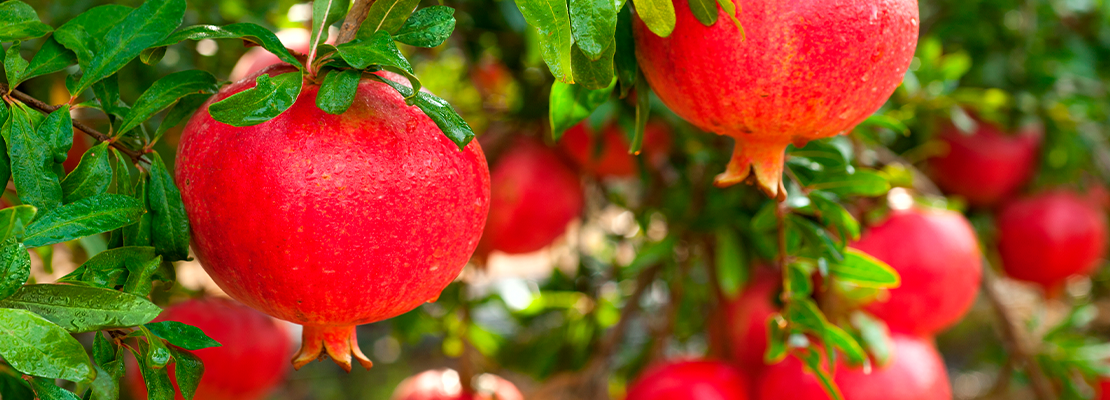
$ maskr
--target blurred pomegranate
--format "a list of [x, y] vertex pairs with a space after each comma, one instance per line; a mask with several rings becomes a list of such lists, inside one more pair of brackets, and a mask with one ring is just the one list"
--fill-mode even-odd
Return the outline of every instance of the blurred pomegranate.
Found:
[[773, 300], [781, 285], [781, 277], [771, 270], [757, 269], [759, 271], [740, 296], [726, 305], [728, 319], [729, 347], [738, 366], [750, 375], [755, 376], [766, 368], [764, 357], [768, 343], [767, 332], [767, 321], [778, 309]]
[[[233, 68], [229, 78], [231, 82], [236, 82], [257, 72], [271, 65], [277, 64], [282, 62], [278, 57], [261, 47], [254, 47], [247, 51], [239, 60]], [[311, 32], [302, 28], [291, 28], [281, 30], [276, 33], [279, 40], [289, 49], [305, 55], [310, 51]], [[325, 42], [330, 44], [334, 43], [334, 38], [330, 38]]]
[[945, 155], [931, 159], [929, 163], [933, 179], [945, 192], [962, 196], [973, 206], [991, 206], [1006, 198], [1022, 187], [1032, 175], [1038, 162], [1038, 155], [1043, 129], [1040, 125], [1027, 127], [1013, 134], [1006, 134], [999, 126], [978, 119], [978, 129], [970, 134], [965, 134], [949, 123], [938, 138], [947, 145], [948, 151]]
[[644, 372], [629, 388], [626, 400], [745, 400], [749, 399], [748, 392], [747, 377], [740, 371], [723, 362], [701, 360], [671, 362], [653, 367]]
[[[615, 123], [608, 124], [599, 132], [594, 132], [586, 121], [568, 129], [560, 140], [561, 147], [583, 171], [603, 177], [627, 177], [635, 175], [637, 171], [637, 164], [634, 156], [628, 153], [629, 141], [620, 126]], [[663, 121], [653, 120], [646, 125], [641, 152], [645, 157], [647, 165], [657, 165], [663, 162], [670, 147], [670, 129]], [[599, 136], [602, 141], [598, 143]]]
[[489, 374], [483, 374], [475, 377], [471, 393], [466, 393], [461, 384], [459, 375], [456, 371], [448, 369], [426, 371], [403, 380], [394, 391], [391, 400], [524, 400], [523, 396], [513, 383], [495, 375]]
[[63, 163], [64, 170], [67, 174], [73, 171], [79, 164], [81, 158], [86, 151], [91, 148], [91, 143], [92, 139], [88, 137], [85, 133], [75, 128], [74, 130], [73, 143], [68, 152], [66, 160]]
[[1038, 284], [1050, 292], [1057, 291], [1069, 276], [1087, 274], [1100, 264], [1106, 254], [1107, 224], [1104, 211], [1071, 191], [1056, 190], [1013, 201], [1004, 206], [997, 217], [998, 249], [1003, 268], [1010, 277]]

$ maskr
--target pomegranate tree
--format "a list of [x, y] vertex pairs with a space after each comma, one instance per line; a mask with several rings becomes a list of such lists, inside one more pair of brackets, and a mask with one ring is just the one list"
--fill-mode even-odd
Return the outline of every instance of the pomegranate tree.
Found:
[[915, 209], [893, 211], [885, 221], [864, 231], [859, 241], [851, 245], [887, 263], [901, 275], [901, 285], [889, 291], [889, 298], [879, 300], [869, 305], [868, 310], [886, 321], [892, 331], [924, 335], [930, 335], [943, 330], [960, 320], [975, 300], [981, 278], [981, 255], [975, 234], [967, 220], [961, 214], [945, 210], [914, 208]]
[[[359, 349], [354, 326], [396, 316], [434, 299], [459, 273], [477, 245], [489, 206], [489, 175], [483, 151], [475, 141], [461, 151], [419, 108], [407, 106], [401, 95], [385, 83], [362, 77], [352, 106], [339, 116], [324, 112], [315, 104], [319, 87], [306, 81], [294, 105], [273, 119], [255, 126], [235, 127], [215, 121], [207, 110], [210, 104], [255, 86], [254, 77], [225, 87], [192, 117], [182, 135], [175, 176], [193, 229], [193, 249], [206, 270], [231, 297], [275, 317], [304, 325], [302, 348], [293, 361], [297, 368], [326, 354], [350, 371], [352, 356], [368, 369], [372, 364]], [[282, 64], [260, 72], [272, 75], [296, 70]]]
[[947, 152], [943, 155], [930, 160], [929, 165], [932, 170], [933, 179], [944, 191], [964, 197], [971, 204], [977, 206], [989, 206], [1001, 201], [1020, 188], [1031, 176], [1038, 161], [1038, 153], [1042, 131], [1041, 126], [1030, 126], [1009, 135], [995, 124], [978, 120], [977, 130], [970, 134], [965, 134], [950, 123], [940, 133], [939, 138], [947, 147]]
[[[620, 126], [614, 123], [608, 124], [599, 132], [594, 132], [586, 121], [567, 130], [560, 140], [561, 146], [582, 170], [603, 177], [630, 177], [637, 173], [637, 164], [632, 155], [628, 154], [629, 143]], [[670, 128], [659, 120], [648, 121], [645, 128], [642, 147], [642, 152], [648, 165], [656, 165], [663, 161], [670, 146]]]
[[460, 376], [456, 371], [448, 369], [426, 371], [403, 380], [395, 390], [391, 398], [393, 400], [523, 400], [524, 397], [514, 384], [498, 376], [490, 374], [484, 374], [476, 376], [469, 391], [461, 385]]
[[1107, 236], [1106, 214], [1087, 200], [1070, 191], [1056, 190], [1013, 201], [1003, 206], [997, 218], [998, 249], [1004, 271], [1012, 278], [1035, 283], [1050, 291], [1058, 290], [1069, 276], [1087, 274], [1097, 267], [1106, 254]]
[[640, 69], [661, 100], [677, 114], [703, 130], [735, 138], [733, 157], [725, 172], [716, 177], [717, 186], [726, 186], [750, 179], [772, 197], [786, 195], [780, 190], [785, 147], [792, 143], [800, 147], [810, 140], [846, 133], [880, 107], [901, 82], [915, 51], [918, 33], [918, 9], [916, 0], [779, 1], [753, 0], [739, 3], [737, 16], [744, 32], [728, 21], [730, 16], [718, 7], [719, 22], [707, 27], [697, 20], [686, 0], [675, 0], [676, 23], [673, 32], [665, 38], [652, 33], [638, 17], [633, 27]]
[[735, 362], [746, 372], [752, 375], [756, 375], [765, 368], [764, 355], [768, 346], [767, 327], [769, 318], [779, 310], [773, 300], [781, 285], [781, 276], [768, 271], [757, 274], [740, 296], [726, 304], [728, 319], [729, 347]]
[[653, 367], [645, 372], [629, 387], [626, 400], [701, 400], [705, 399], [724, 400], [748, 400], [747, 378], [738, 370], [724, 362], [703, 360], [701, 361], [687, 361], [671, 362]]

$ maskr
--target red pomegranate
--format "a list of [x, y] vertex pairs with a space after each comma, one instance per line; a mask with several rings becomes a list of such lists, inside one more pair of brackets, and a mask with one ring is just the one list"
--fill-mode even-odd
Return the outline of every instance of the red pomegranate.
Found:
[[[208, 400], [255, 400], [263, 398], [282, 381], [288, 368], [286, 362], [291, 353], [291, 342], [286, 331], [270, 317], [227, 299], [210, 298], [199, 300], [191, 300], [166, 308], [156, 321], [175, 321], [198, 327], [223, 346], [192, 351], [195, 355], [203, 361], [205, 369], [194, 398]], [[128, 362], [127, 384], [134, 396], [139, 399], [145, 399], [147, 394], [143, 379], [135, 362]], [[171, 366], [170, 379], [177, 386]], [[183, 400], [179, 389], [176, 400]]]
[[[630, 177], [637, 173], [637, 162], [628, 152], [630, 144], [622, 129], [616, 123], [611, 123], [604, 127], [601, 132], [594, 132], [586, 121], [566, 130], [560, 141], [561, 147], [582, 170], [603, 177]], [[646, 125], [641, 151], [649, 166], [661, 163], [665, 158], [670, 146], [670, 129], [664, 122], [653, 120]], [[598, 135], [602, 142], [598, 144]]]
[[730, 365], [718, 361], [699, 360], [671, 362], [653, 367], [644, 372], [629, 388], [626, 400], [748, 400], [747, 377]]
[[408, 378], [400, 383], [392, 395], [391, 400], [523, 400], [524, 397], [514, 384], [500, 377], [490, 374], [482, 374], [475, 378], [471, 394], [467, 393], [462, 387], [459, 375], [456, 371], [448, 369], [426, 371]]
[[859, 241], [851, 245], [887, 263], [901, 275], [901, 285], [889, 291], [889, 298], [878, 300], [868, 306], [868, 310], [886, 321], [892, 331], [923, 335], [930, 335], [943, 330], [958, 322], [969, 309], [977, 295], [982, 272], [981, 255], [974, 231], [962, 214], [947, 210], [917, 208], [907, 210], [893, 211], [885, 221], [864, 231]]
[[[489, 206], [489, 177], [484, 155], [475, 140], [461, 152], [421, 110], [406, 105], [400, 94], [385, 84], [367, 79], [360, 82], [354, 104], [342, 115], [327, 114], [314, 104], [319, 87], [308, 82], [293, 106], [277, 117], [258, 126], [234, 127], [214, 121], [204, 105], [183, 130], [177, 161], [176, 179], [193, 229], [193, 249], [206, 270], [223, 290], [243, 303], [278, 318], [304, 325], [303, 346], [293, 363], [298, 368], [326, 353], [349, 371], [352, 354], [366, 368], [372, 364], [358, 349], [354, 326], [397, 316], [437, 297], [459, 273], [477, 245]], [[253, 77], [226, 87], [207, 104], [255, 86]], [[296, 70], [286, 64], [262, 71], [272, 75]]]
[[1100, 380], [1098, 383], [1098, 389], [1099, 395], [1098, 400], [1110, 400], [1110, 380]]
[[[261, 47], [256, 47], [247, 51], [234, 66], [229, 76], [229, 80], [236, 82], [247, 76], [252, 76], [266, 67], [283, 62], [277, 56]], [[290, 28], [278, 31], [276, 35], [283, 45], [287, 48], [306, 55], [310, 50], [311, 32], [302, 28]], [[333, 43], [335, 39], [329, 39], [326, 43]]]
[[550, 244], [565, 232], [568, 223], [581, 213], [583, 206], [583, 190], [579, 178], [559, 157], [553, 150], [532, 140], [521, 139], [505, 152], [494, 166], [491, 175], [491, 189], [490, 212], [478, 250], [478, 254], [487, 254], [493, 250], [514, 254], [534, 252]]
[[[892, 336], [894, 353], [889, 364], [882, 367], [875, 367], [869, 375], [861, 368], [851, 368], [842, 364], [837, 366], [834, 379], [846, 400], [951, 400], [952, 396], [943, 359], [928, 339], [913, 336], [896, 334]], [[784, 362], [768, 367], [757, 387], [758, 398], [764, 400], [830, 400], [815, 376], [803, 370], [803, 363], [793, 357], [788, 357]]]
[[753, 377], [766, 368], [764, 357], [768, 343], [767, 330], [768, 319], [779, 310], [773, 300], [781, 285], [781, 277], [771, 270], [760, 270], [740, 296], [726, 305], [728, 319], [729, 347], [738, 366]]
[[677, 21], [673, 33], [664, 39], [655, 34], [637, 17], [634, 22], [637, 58], [645, 77], [660, 98], [674, 112], [703, 130], [733, 137], [737, 141], [728, 170], [717, 176], [716, 185], [726, 186], [750, 179], [772, 197], [785, 196], [780, 190], [785, 147], [792, 143], [800, 147], [810, 140], [846, 133], [879, 108], [900, 84], [915, 51], [918, 32], [917, 0], [852, 0], [836, 1], [814, 0], [741, 0], [737, 5], [739, 20], [747, 37], [730, 21], [730, 16], [718, 7], [719, 21], [708, 28], [695, 18], [686, 0], [674, 0]]
[[1106, 213], [1070, 191], [1057, 190], [1014, 201], [1004, 206], [997, 217], [998, 239], [998, 249], [1005, 272], [1012, 278], [1039, 284], [1049, 291], [1057, 291], [1069, 276], [1088, 274], [1099, 264], [1106, 254], [1107, 236]]
[[1032, 175], [1038, 160], [1038, 153], [1042, 131], [1041, 126], [1031, 126], [1011, 135], [1004, 133], [999, 126], [984, 121], [978, 121], [978, 128], [973, 134], [963, 134], [954, 125], [948, 124], [939, 135], [940, 140], [946, 144], [949, 150], [945, 155], [930, 160], [933, 179], [944, 191], [964, 197], [973, 206], [990, 206], [1004, 199], [1020, 188]]
[[79, 164], [82, 156], [92, 147], [90, 144], [91, 140], [86, 134], [79, 130], [75, 129], [74, 131], [73, 142], [67, 154], [67, 158], [63, 161], [63, 169], [67, 174], [73, 171]]

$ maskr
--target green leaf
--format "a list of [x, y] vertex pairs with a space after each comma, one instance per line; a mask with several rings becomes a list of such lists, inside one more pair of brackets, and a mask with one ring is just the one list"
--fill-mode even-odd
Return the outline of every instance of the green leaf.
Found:
[[67, 241], [94, 234], [101, 233], [135, 223], [144, 212], [141, 202], [128, 196], [113, 194], [102, 194], [80, 200], [48, 212], [26, 228], [26, 235], [23, 240], [28, 247], [38, 247]]
[[110, 148], [112, 154], [113, 164], [113, 181], [111, 185], [112, 192], [116, 194], [127, 195], [133, 195], [133, 189], [128, 166], [130, 162], [130, 158], [123, 156], [116, 148]]
[[236, 23], [221, 27], [210, 25], [199, 25], [183, 28], [148, 48], [143, 52], [153, 52], [160, 48], [176, 44], [185, 40], [191, 40], [198, 41], [204, 39], [242, 39], [257, 44], [278, 57], [282, 61], [301, 69], [303, 65], [292, 55], [273, 32], [259, 25], [252, 23]]
[[880, 320], [869, 315], [862, 311], [854, 311], [850, 318], [852, 325], [859, 330], [864, 346], [875, 360], [877, 365], [884, 366], [888, 364], [892, 356], [892, 350], [890, 335], [886, 325]]
[[148, 341], [139, 341], [138, 350], [133, 349], [132, 352], [138, 362], [140, 371], [148, 393], [147, 400], [173, 400], [175, 396], [175, 391], [168, 375], [168, 368], [155, 368], [150, 362], [145, 355], [150, 353], [150, 346]]
[[86, 381], [93, 378], [94, 371], [82, 345], [65, 330], [33, 312], [19, 309], [0, 308], [0, 356], [15, 369], [25, 374], [54, 379], [64, 379], [76, 382]]
[[223, 345], [207, 336], [200, 328], [179, 322], [175, 321], [163, 321], [159, 322], [149, 323], [145, 325], [152, 333], [161, 338], [166, 340], [173, 345], [188, 350], [198, 350], [206, 348], [219, 347]]
[[741, 35], [741, 39], [745, 37], [745, 32], [743, 27], [741, 23], [737, 17], [738, 12], [736, 4], [731, 0], [718, 0], [718, 3], [722, 9], [727, 14], [738, 30]]
[[187, 70], [170, 74], [154, 82], [135, 102], [130, 112], [124, 119], [118, 132], [122, 133], [131, 130], [156, 113], [169, 107], [185, 96], [196, 94], [215, 94], [219, 89], [216, 78], [208, 72], [199, 70]]
[[147, 323], [154, 319], [162, 311], [158, 306], [141, 297], [113, 290], [79, 285], [53, 284], [37, 284], [24, 286], [13, 295], [0, 301], [0, 307], [26, 310], [34, 312], [70, 332], [74, 333], [135, 326]]
[[554, 82], [550, 91], [549, 104], [549, 117], [554, 140], [559, 140], [565, 131], [590, 116], [594, 110], [608, 99], [613, 89], [612, 85], [608, 88], [597, 90], [589, 90], [579, 85], [575, 85], [558, 82]]
[[[617, 17], [617, 10], [612, 0], [569, 0], [569, 12], [572, 36], [575, 44], [584, 55], [591, 61], [596, 61], [602, 58], [605, 53], [611, 53], [610, 49], [616, 31]], [[574, 67], [576, 82], [578, 78], [578, 68]]]
[[[152, 233], [152, 216], [150, 212], [146, 212], [140, 218], [138, 222], [122, 228], [122, 246], [153, 246]], [[149, 174], [145, 171], [140, 173], [138, 181], [134, 188], [133, 196], [143, 204], [146, 210], [150, 210], [149, 197]]]
[[748, 280], [748, 271], [747, 258], [744, 256], [739, 237], [733, 229], [722, 227], [716, 231], [716, 238], [715, 257], [717, 277], [720, 286], [727, 298], [734, 299]]
[[31, 260], [27, 250], [22, 243], [13, 238], [9, 238], [0, 243], [0, 299], [7, 298], [17, 292], [27, 281], [30, 276]]
[[301, 91], [303, 81], [301, 72], [295, 71], [272, 77], [266, 74], [258, 76], [254, 87], [230, 96], [220, 101], [210, 105], [208, 111], [215, 120], [237, 127], [257, 125], [269, 121], [282, 113], [294, 104]]
[[768, 318], [767, 323], [768, 347], [764, 355], [764, 363], [768, 365], [780, 362], [786, 357], [787, 353], [785, 338], [785, 332], [780, 323], [783, 317], [779, 314], [775, 314], [770, 318]]
[[784, 315], [791, 324], [807, 332], [813, 333], [819, 337], [824, 337], [828, 322], [822, 312], [812, 300], [807, 298], [795, 298], [785, 304]]
[[113, 74], [93, 84], [91, 88], [102, 108], [109, 116], [109, 120], [113, 122], [121, 118], [130, 113], [130, 107], [121, 99], [117, 74]]
[[901, 121], [893, 117], [881, 114], [874, 114], [870, 116], [857, 126], [857, 128], [876, 127], [885, 128], [901, 134], [907, 135], [911, 134], [909, 128]]
[[849, 196], [853, 195], [866, 196], [879, 196], [889, 191], [891, 185], [881, 174], [868, 170], [857, 170], [853, 173], [843, 172], [836, 172], [820, 175], [806, 186], [812, 190], [824, 190], [840, 196]]
[[185, 0], [148, 0], [134, 10], [118, 24], [108, 31], [103, 40], [104, 45], [98, 50], [86, 68], [82, 66], [83, 74], [74, 93], [79, 93], [96, 82], [113, 74], [133, 59], [139, 56], [144, 49], [164, 39], [181, 24], [186, 6]]
[[614, 60], [614, 66], [615, 72], [620, 84], [620, 97], [625, 98], [633, 86], [635, 86], [638, 73], [638, 64], [635, 53], [635, 44], [632, 32], [632, 18], [630, 7], [624, 7], [618, 14], [617, 26], [614, 41], [616, 46]]
[[885, 263], [859, 250], [852, 248], [847, 248], [844, 260], [838, 263], [831, 263], [830, 268], [832, 273], [837, 279], [851, 283], [857, 286], [879, 288], [894, 288], [900, 286], [900, 278], [898, 273], [891, 267]]
[[398, 31], [413, 12], [420, 0], [378, 0], [373, 2], [369, 10], [366, 18], [360, 27], [356, 35], [357, 38], [368, 38], [380, 31], [382, 31], [392, 34]]
[[148, 350], [145, 354], [146, 365], [156, 369], [160, 369], [168, 365], [172, 357], [165, 343], [154, 335], [144, 326], [140, 326], [139, 330], [147, 340]]
[[62, 192], [58, 176], [54, 172], [55, 161], [52, 146], [54, 136], [65, 135], [72, 137], [72, 128], [68, 106], [63, 106], [48, 116], [47, 120], [42, 123], [36, 131], [33, 127], [31, 117], [23, 107], [12, 107], [11, 115], [4, 127], [4, 135], [8, 142], [8, 150], [12, 165], [14, 183], [21, 200], [36, 207], [41, 213], [60, 207], [62, 200]]
[[860, 226], [858, 221], [839, 203], [835, 199], [831, 194], [820, 190], [816, 190], [809, 193], [809, 197], [813, 206], [819, 211], [821, 220], [826, 224], [835, 228], [842, 239], [849, 240], [858, 240], [860, 236]]
[[350, 5], [350, 0], [314, 0], [312, 12], [312, 26], [310, 42], [310, 54], [314, 59], [317, 54], [318, 46], [326, 40], [328, 35], [328, 27], [343, 18], [347, 11]]
[[37, 38], [45, 35], [49, 33], [53, 30], [49, 25], [42, 23], [34, 9], [29, 5], [21, 1], [15, 0], [0, 3], [0, 42], [5, 42]]
[[[66, 48], [74, 52], [80, 66], [84, 69], [88, 67], [96, 54], [102, 46], [105, 36], [111, 28], [118, 25], [134, 10], [130, 7], [119, 5], [104, 5], [89, 9], [68, 21], [56, 30], [54, 38]], [[71, 90], [72, 95], [77, 93], [72, 90], [77, 88], [75, 86]]]
[[128, 272], [127, 279], [123, 288], [123, 291], [137, 296], [144, 297], [148, 296], [152, 290], [152, 284], [153, 278], [159, 270], [163, 258], [159, 256], [154, 259], [146, 262], [125, 262]]
[[0, 210], [0, 241], [22, 236], [26, 226], [32, 221], [37, 211], [34, 206], [28, 205], [20, 205], [6, 208]]
[[157, 141], [170, 129], [178, 125], [187, 119], [211, 97], [209, 94], [194, 94], [182, 97], [177, 102], [165, 115], [151, 140], [152, 143]]
[[20, 55], [21, 42], [18, 41], [11, 44], [5, 52], [3, 63], [6, 78], [9, 84], [9, 89], [14, 89], [21, 82], [20, 78], [24, 73], [28, 67], [29, 63]]
[[36, 398], [39, 400], [81, 400], [78, 396], [72, 392], [66, 390], [56, 386], [53, 380], [35, 377], [30, 380], [32, 389], [35, 393]]
[[705, 26], [712, 26], [717, 20], [719, 16], [719, 12], [717, 2], [716, 0], [689, 0], [689, 6], [695, 18]]
[[170, 348], [171, 353], [175, 361], [175, 375], [177, 383], [183, 397], [187, 400], [192, 400], [205, 370], [202, 361], [190, 352], [176, 348]]
[[392, 66], [413, 73], [412, 67], [396, 46], [391, 36], [386, 32], [382, 31], [364, 39], [356, 39], [350, 42], [335, 46], [341, 58], [356, 69], [365, 69], [371, 65]]
[[594, 90], [604, 89], [613, 85], [614, 65], [613, 59], [615, 54], [616, 46], [612, 45], [604, 51], [600, 58], [596, 61], [592, 61], [579, 49], [577, 42], [572, 49], [572, 66], [575, 83], [593, 91]]
[[516, 3], [527, 23], [536, 28], [540, 34], [541, 50], [542, 57], [557, 80], [566, 83], [573, 83], [573, 77], [571, 69], [571, 53], [572, 35], [568, 8], [566, 0], [517, 0]]
[[835, 325], [830, 324], [826, 326], [827, 337], [831, 342], [830, 344], [841, 350], [848, 358], [850, 365], [856, 366], [869, 364], [868, 358], [861, 345], [857, 342], [855, 338], [842, 329]]
[[180, 192], [174, 183], [173, 178], [165, 166], [159, 154], [155, 151], [152, 155], [149, 185], [147, 189], [147, 198], [152, 219], [152, 239], [157, 252], [168, 261], [179, 261], [188, 259], [188, 249], [190, 237], [190, 225], [181, 198]]
[[450, 7], [437, 5], [424, 8], [413, 13], [396, 32], [392, 37], [396, 41], [418, 47], [432, 48], [441, 45], [451, 34], [455, 27], [454, 9]]
[[636, 10], [636, 15], [643, 21], [650, 31], [660, 37], [668, 37], [674, 29], [676, 22], [676, 16], [673, 3], [669, 0], [632, 0]]
[[784, 283], [786, 289], [786, 293], [789, 293], [792, 298], [807, 298], [811, 296], [813, 292], [813, 283], [810, 278], [809, 270], [805, 269], [804, 265], [797, 263], [792, 263], [788, 265], [788, 278]]
[[19, 81], [25, 81], [32, 78], [61, 71], [77, 62], [76, 54], [61, 45], [54, 36], [47, 38], [39, 50], [33, 57], [28, 68], [20, 76]]
[[78, 281], [98, 287], [112, 289], [126, 282], [127, 264], [145, 263], [157, 257], [154, 247], [127, 246], [106, 250], [89, 259], [73, 272], [60, 279], [59, 282], [71, 282]]
[[446, 136], [457, 145], [460, 151], [474, 138], [474, 133], [470, 126], [455, 111], [446, 101], [430, 93], [420, 91], [414, 92], [412, 88], [408, 87], [401, 83], [394, 82], [376, 75], [371, 75], [371, 78], [384, 82], [392, 87], [407, 98], [414, 98], [415, 105], [431, 118]]
[[326, 75], [317, 95], [316, 104], [322, 110], [330, 114], [336, 115], [341, 114], [347, 110], [353, 102], [362, 73], [360, 70], [348, 69], [350, 70], [334, 70]]
[[106, 193], [112, 181], [112, 171], [109, 158], [108, 142], [103, 142], [86, 151], [82, 157], [78, 165], [61, 183], [64, 203], [69, 203], [92, 196]]
[[805, 351], [800, 354], [795, 353], [799, 359], [803, 361], [807, 371], [814, 374], [832, 400], [845, 400], [845, 399], [828, 371], [824, 369], [821, 362], [821, 358], [819, 353], [815, 351]]
[[8, 182], [11, 178], [11, 162], [8, 153], [8, 147], [7, 143], [10, 137], [11, 129], [11, 125], [7, 123], [10, 119], [11, 112], [4, 101], [0, 101], [0, 182]]
[[9, 368], [4, 367], [0, 367], [0, 399], [33, 399], [35, 396], [27, 382], [23, 380], [20, 374]]

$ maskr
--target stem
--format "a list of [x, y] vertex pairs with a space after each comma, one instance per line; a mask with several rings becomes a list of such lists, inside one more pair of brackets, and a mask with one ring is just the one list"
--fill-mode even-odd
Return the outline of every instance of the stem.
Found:
[[348, 42], [354, 39], [357, 32], [362, 23], [366, 18], [372, 5], [375, 0], [355, 0], [355, 1], [345, 18], [340, 30], [336, 43], [337, 45]]
[[775, 213], [778, 227], [777, 228], [778, 262], [783, 281], [782, 301], [787, 302], [794, 297], [790, 290], [790, 285], [786, 284], [790, 280], [787, 265], [788, 261], [786, 228], [785, 223], [786, 207], [784, 202], [779, 202], [775, 207]]
[[473, 393], [472, 382], [477, 370], [474, 365], [474, 358], [473, 349], [468, 339], [468, 332], [471, 322], [471, 316], [470, 303], [468, 297], [468, 292], [469, 286], [466, 280], [461, 280], [459, 289], [460, 327], [460, 339], [463, 345], [459, 363], [459, 377], [463, 393]]
[[662, 264], [656, 264], [640, 272], [637, 278], [636, 286], [628, 301], [621, 310], [618, 322], [612, 329], [600, 344], [599, 351], [595, 354], [595, 358], [603, 360], [602, 362], [607, 363], [609, 359], [615, 351], [619, 343], [623, 337], [628, 327], [629, 322], [632, 316], [639, 312], [639, 301], [648, 287], [654, 280], [655, 276], [661, 268]]
[[983, 261], [983, 275], [982, 284], [984, 294], [997, 316], [1004, 346], [1010, 354], [1014, 364], [1024, 369], [1028, 376], [1034, 393], [1038, 400], [1055, 400], [1055, 394], [1051, 383], [1033, 356], [1035, 349], [1016, 324], [1012, 316], [1001, 300], [1001, 295], [994, 286], [997, 279], [989, 261], [984, 256]]

